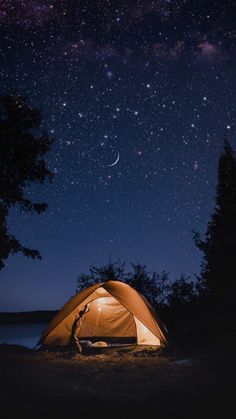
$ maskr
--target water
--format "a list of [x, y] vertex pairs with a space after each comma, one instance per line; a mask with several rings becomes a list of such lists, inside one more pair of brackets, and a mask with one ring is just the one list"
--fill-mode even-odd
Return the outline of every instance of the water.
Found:
[[15, 344], [24, 346], [28, 348], [32, 348], [36, 345], [40, 338], [42, 333], [47, 327], [49, 323], [35, 323], [31, 324], [18, 324], [4, 325], [0, 325], [0, 344], [6, 343], [9, 344]]

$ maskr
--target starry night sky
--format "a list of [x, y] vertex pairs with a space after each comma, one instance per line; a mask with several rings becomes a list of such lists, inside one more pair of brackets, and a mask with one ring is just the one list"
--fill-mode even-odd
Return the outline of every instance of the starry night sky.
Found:
[[0, 6], [0, 94], [18, 93], [28, 96], [30, 105], [42, 108], [45, 129], [53, 135], [55, 142], [47, 158], [48, 164], [55, 174], [53, 183], [28, 188], [28, 195], [49, 203], [48, 211], [41, 215], [22, 214], [16, 209], [12, 210], [9, 222], [10, 229], [25, 245], [40, 249], [43, 261], [33, 261], [19, 255], [9, 258], [5, 269], [1, 271], [0, 290], [0, 311], [10, 311], [60, 308], [75, 291], [77, 274], [88, 271], [89, 266], [105, 264], [110, 257], [127, 261], [127, 269], [131, 261], [145, 263], [149, 271], [170, 271], [174, 280], [183, 272], [194, 277], [200, 270], [201, 255], [192, 241], [192, 229], [204, 232], [214, 205], [218, 158], [223, 148], [223, 139], [227, 137], [235, 149], [236, 95], [236, 5], [234, 0], [158, 0], [154, 1], [144, 0], [117, 1], [99, 0], [2, 0]]

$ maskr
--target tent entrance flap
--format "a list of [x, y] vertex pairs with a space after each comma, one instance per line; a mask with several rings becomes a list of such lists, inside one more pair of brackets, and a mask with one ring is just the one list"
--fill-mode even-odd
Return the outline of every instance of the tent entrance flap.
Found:
[[140, 345], [160, 346], [160, 341], [157, 336], [156, 336], [141, 322], [134, 316], [135, 324], [136, 322], [137, 334], [137, 343]]
[[80, 328], [77, 333], [77, 335], [80, 339], [88, 337], [136, 337], [137, 334], [136, 329], [136, 325], [132, 313], [131, 313], [117, 301], [114, 297], [110, 296], [111, 297], [103, 297], [92, 300], [89, 304], [90, 309], [84, 318]]

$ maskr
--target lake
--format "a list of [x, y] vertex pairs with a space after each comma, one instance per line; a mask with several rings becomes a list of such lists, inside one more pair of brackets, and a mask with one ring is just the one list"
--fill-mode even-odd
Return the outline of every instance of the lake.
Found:
[[6, 343], [9, 344], [16, 344], [24, 346], [28, 348], [33, 348], [37, 343], [40, 338], [43, 331], [48, 327], [48, 323], [33, 323], [31, 324], [20, 324], [0, 325], [0, 344]]

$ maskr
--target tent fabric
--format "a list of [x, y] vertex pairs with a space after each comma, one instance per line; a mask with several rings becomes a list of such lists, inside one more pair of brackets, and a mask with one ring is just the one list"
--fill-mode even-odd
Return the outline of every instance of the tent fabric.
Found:
[[107, 297], [105, 298], [100, 298], [93, 300], [90, 304], [90, 311], [83, 321], [79, 335], [80, 337], [93, 336], [102, 337], [100, 336], [106, 337], [104, 336], [120, 337], [122, 332], [122, 337], [128, 337], [136, 335], [136, 327], [133, 316], [129, 311], [125, 308], [113, 297]]
[[84, 317], [80, 326], [77, 331], [77, 335], [79, 339], [108, 337], [125, 338], [123, 337], [135, 338], [138, 345], [146, 345], [167, 346], [167, 331], [164, 325], [146, 299], [139, 293], [127, 284], [119, 281], [110, 280], [106, 282], [96, 284], [79, 293], [70, 299], [62, 308], [53, 319], [49, 326], [40, 339], [39, 344], [48, 345], [68, 345], [70, 340], [72, 326], [76, 317], [80, 311], [84, 309], [85, 305], [89, 305], [89, 311]]
[[109, 281], [102, 286], [108, 291], [122, 304], [129, 310], [155, 335], [159, 338], [161, 342], [165, 343], [165, 336], [158, 324], [157, 316], [154, 317], [154, 313], [150, 311], [149, 305], [144, 300], [140, 294], [129, 285], [118, 281]]
[[62, 320], [68, 316], [74, 309], [79, 306], [81, 302], [82, 302], [95, 290], [101, 286], [101, 284], [96, 284], [82, 291], [71, 298], [62, 308], [56, 315], [51, 322], [48, 329], [46, 330], [45, 334], [43, 334], [42, 338], [60, 324]]

